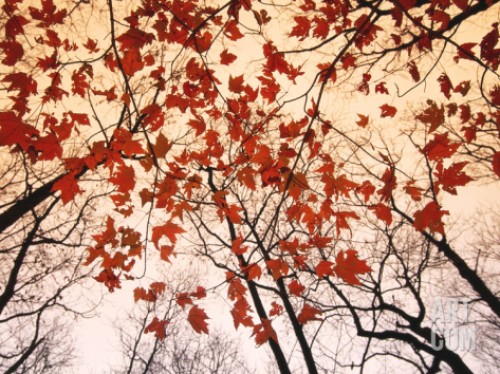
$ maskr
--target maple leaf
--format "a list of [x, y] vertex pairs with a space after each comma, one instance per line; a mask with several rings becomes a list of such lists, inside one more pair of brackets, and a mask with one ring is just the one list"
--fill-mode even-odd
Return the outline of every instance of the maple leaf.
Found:
[[477, 43], [467, 43], [461, 44], [458, 48], [457, 46], [458, 51], [457, 55], [453, 58], [456, 63], [458, 63], [460, 59], [473, 60], [475, 56], [475, 52], [471, 50], [477, 45]]
[[31, 143], [31, 139], [36, 139], [39, 135], [39, 131], [32, 126], [24, 123], [14, 112], [10, 111], [11, 112], [0, 112], [0, 145], [9, 146], [17, 144], [23, 149], [27, 150]]
[[132, 28], [120, 36], [116, 37], [116, 41], [120, 42], [120, 50], [123, 51], [129, 50], [136, 49], [137, 51], [146, 45], [151, 43], [155, 38], [154, 34], [148, 33], [145, 32], [136, 28]]
[[176, 303], [182, 307], [184, 310], [187, 305], [193, 305], [193, 302], [191, 298], [189, 293], [185, 292], [181, 292], [183, 293], [177, 293], [176, 296]]
[[10, 92], [15, 90], [19, 91], [19, 94], [27, 96], [31, 94], [37, 94], [37, 82], [30, 76], [23, 72], [16, 73], [8, 74], [1, 80], [4, 82], [10, 82], [10, 84], [7, 88], [7, 91]]
[[432, 233], [437, 232], [444, 235], [444, 225], [442, 221], [442, 217], [450, 212], [441, 209], [439, 205], [435, 201], [431, 201], [421, 210], [415, 212], [413, 216], [414, 220], [413, 225], [415, 229], [419, 231], [423, 231], [429, 229]]
[[124, 73], [129, 76], [133, 76], [137, 72], [143, 69], [145, 65], [144, 64], [142, 57], [138, 49], [134, 48], [125, 51], [123, 56], [121, 59], [122, 68]]
[[304, 304], [303, 308], [299, 314], [298, 313], [297, 319], [300, 324], [305, 324], [310, 321], [317, 320], [321, 320], [316, 316], [322, 314], [321, 310], [315, 307], [314, 307], [307, 303], [304, 303]]
[[24, 50], [21, 44], [14, 40], [5, 40], [0, 42], [0, 48], [3, 52], [5, 57], [1, 60], [2, 64], [9, 66], [13, 66], [20, 60], [21, 60], [24, 54]]
[[156, 248], [160, 248], [159, 245], [159, 241], [163, 236], [167, 236], [171, 243], [175, 244], [177, 240], [177, 235], [184, 233], [185, 231], [183, 228], [172, 222], [168, 220], [164, 225], [158, 226], [153, 227], [152, 232], [152, 242], [155, 244]]
[[480, 44], [480, 58], [492, 65], [493, 69], [496, 70], [499, 64], [500, 50], [495, 47], [499, 39], [498, 22], [492, 24], [492, 30], [487, 34], [483, 38]]
[[370, 210], [374, 211], [375, 215], [380, 219], [384, 221], [389, 226], [392, 222], [392, 216], [391, 209], [387, 206], [383, 204], [379, 203], [377, 204], [369, 207]]
[[382, 118], [387, 117], [393, 117], [396, 115], [397, 111], [398, 110], [394, 107], [387, 104], [383, 104], [385, 105], [380, 106], [381, 112], [381, 116]]
[[157, 159], [165, 158], [165, 157], [171, 148], [173, 144], [169, 142], [168, 138], [162, 133], [160, 132], [157, 137], [156, 140], [155, 144], [153, 146], [154, 155], [155, 155]]
[[433, 174], [437, 177], [436, 187], [440, 186], [446, 191], [453, 195], [457, 195], [456, 187], [460, 186], [464, 186], [473, 180], [473, 179], [463, 172], [463, 168], [469, 163], [467, 162], [461, 162], [452, 164], [449, 168], [444, 169], [442, 162], [439, 162], [436, 169], [438, 171]]
[[333, 275], [333, 271], [332, 269], [333, 263], [327, 260], [322, 260], [316, 266], [315, 271], [318, 277], [322, 278], [326, 276]]
[[448, 137], [448, 132], [441, 134], [436, 134], [433, 140], [428, 143], [422, 150], [422, 151], [430, 160], [435, 161], [450, 157], [455, 153], [460, 146], [460, 143], [451, 143]]
[[254, 329], [253, 336], [255, 336], [255, 340], [257, 345], [259, 346], [265, 343], [270, 339], [271, 339], [278, 344], [278, 340], [277, 335], [269, 320], [262, 318], [260, 324], [254, 325]]
[[357, 251], [350, 249], [346, 251], [341, 251], [337, 254], [336, 259], [336, 263], [333, 270], [337, 276], [341, 278], [347, 283], [353, 285], [359, 285], [361, 284], [357, 276], [359, 274], [365, 274], [371, 272], [372, 269], [367, 265], [365, 260], [359, 260], [357, 256]]
[[415, 181], [413, 180], [408, 182], [407, 182], [404, 188], [404, 189], [411, 197], [414, 201], [421, 201], [422, 197], [422, 189], [418, 187], [414, 186]]
[[61, 191], [61, 199], [64, 205], [68, 203], [68, 202], [72, 201], [77, 194], [84, 192], [79, 186], [77, 177], [75, 172], [72, 172], [65, 175], [56, 181], [52, 187], [52, 191]]
[[379, 82], [375, 87], [375, 91], [376, 93], [385, 94], [389, 94], [389, 92], [385, 86], [386, 83], [384, 82]]
[[252, 319], [248, 314], [250, 307], [248, 303], [244, 297], [240, 297], [235, 303], [231, 311], [231, 314], [233, 318], [233, 322], [236, 330], [240, 324], [246, 327], [253, 327], [254, 325]]
[[421, 81], [420, 80], [420, 74], [417, 66], [415, 62], [414, 61], [410, 61], [407, 66], [408, 66], [408, 68], [410, 75], [414, 81], [415, 82]]
[[159, 250], [160, 250], [160, 257], [163, 261], [170, 262], [170, 256], [174, 255], [175, 257], [174, 250], [174, 246], [162, 245]]
[[278, 316], [282, 313], [283, 309], [283, 307], [275, 302], [274, 300], [271, 304], [272, 306], [272, 308], [269, 313], [270, 316]]
[[208, 327], [206, 321], [208, 318], [204, 310], [195, 305], [193, 306], [192, 306], [188, 314], [188, 320], [192, 327], [196, 332], [200, 334], [203, 333], [208, 334]]
[[241, 32], [238, 27], [238, 23], [237, 21], [233, 19], [226, 23], [225, 29], [224, 30], [224, 34], [230, 39], [234, 41], [243, 38], [244, 35]]
[[288, 287], [289, 287], [290, 293], [296, 296], [300, 297], [304, 291], [305, 289], [305, 287], [297, 280], [295, 279], [291, 281]]
[[230, 54], [226, 48], [220, 55], [220, 63], [223, 65], [229, 65], [234, 62], [237, 58], [237, 56], [231, 53]]
[[5, 33], [6, 39], [10, 39], [14, 40], [17, 35], [24, 34], [24, 26], [28, 24], [29, 22], [25, 17], [18, 15], [12, 15], [7, 21], [5, 24]]
[[500, 177], [500, 152], [496, 152], [493, 156], [492, 161], [492, 166], [493, 170], [498, 177]]
[[357, 114], [359, 118], [359, 120], [355, 123], [359, 126], [363, 128], [365, 128], [369, 123], [369, 116], [361, 115], [363, 114]]
[[109, 178], [109, 181], [114, 184], [118, 187], [117, 191], [125, 193], [130, 191], [134, 188], [135, 184], [135, 169], [131, 166], [127, 166], [121, 163], [118, 167], [113, 176]]
[[156, 338], [160, 340], [164, 340], [166, 336], [166, 327], [169, 323], [169, 321], [167, 320], [160, 320], [156, 317], [154, 317], [150, 324], [145, 328], [144, 332], [147, 333], [153, 333]]
[[240, 235], [237, 238], [233, 240], [231, 248], [231, 251], [238, 256], [244, 254], [248, 249], [248, 247], [242, 245], [244, 240], [240, 233]]
[[32, 18], [36, 20], [40, 21], [39, 26], [45, 27], [50, 26], [54, 24], [62, 24], [68, 12], [65, 9], [57, 11], [57, 9], [52, 0], [41, 0], [42, 8], [38, 9], [33, 7], [29, 7], [29, 11]]
[[427, 103], [429, 106], [422, 112], [418, 114], [415, 118], [422, 122], [430, 125], [428, 132], [431, 133], [436, 130], [439, 126], [443, 124], [445, 120], [444, 113], [444, 108], [442, 104], [439, 108], [434, 101], [428, 99]]
[[262, 272], [260, 266], [255, 263], [253, 263], [241, 268], [242, 272], [245, 274], [248, 281], [256, 279], [260, 279]]
[[250, 167], [246, 167], [237, 171], [237, 178], [240, 183], [244, 185], [250, 189], [256, 191], [255, 175], [258, 173]]
[[296, 16], [295, 18], [294, 16], [295, 25], [290, 33], [290, 37], [291, 36], [297, 37], [299, 40], [303, 40], [308, 36], [311, 26], [311, 22], [307, 17], [301, 16]]
[[444, 73], [443, 72], [439, 78], [438, 79], [439, 84], [440, 82], [441, 91], [445, 96], [448, 99], [452, 98], [451, 97], [450, 91], [453, 90], [453, 86], [448, 76]]
[[289, 268], [288, 264], [286, 262], [279, 259], [272, 259], [266, 261], [266, 264], [272, 275], [275, 280], [277, 280], [283, 276], [285, 276], [288, 274]]
[[151, 292], [146, 291], [143, 287], [138, 287], [133, 290], [134, 295], [134, 301], [137, 302], [140, 300], [143, 300], [149, 302], [155, 302], [157, 299], [155, 295]]

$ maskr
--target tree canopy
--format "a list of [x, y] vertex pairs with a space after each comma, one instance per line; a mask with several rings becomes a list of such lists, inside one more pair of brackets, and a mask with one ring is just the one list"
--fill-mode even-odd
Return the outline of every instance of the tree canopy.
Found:
[[[398, 365], [413, 372], [473, 372], [478, 362], [492, 372], [498, 367], [499, 297], [498, 217], [489, 211], [483, 223], [469, 229], [446, 205], [448, 196], [461, 196], [469, 186], [498, 185], [500, 176], [500, 141], [499, 26], [497, 1], [457, 0], [194, 1], [172, 0], [97, 1], [5, 0], [2, 6], [0, 52], [0, 142], [2, 162], [0, 220], [2, 268], [0, 323], [12, 321], [30, 301], [12, 305], [28, 277], [61, 260], [73, 275], [59, 278], [74, 287], [87, 271], [112, 293], [126, 283], [139, 282], [130, 298], [148, 305], [143, 330], [161, 341], [169, 337], [170, 322], [165, 309], [183, 315], [197, 334], [210, 334], [210, 302], [226, 305], [235, 327], [247, 329], [257, 345], [268, 345], [280, 373], [369, 371]], [[464, 300], [476, 322], [479, 349], [465, 357], [450, 347], [450, 337], [436, 327], [433, 305], [440, 298]], [[183, 290], [162, 280], [161, 273], [191, 262], [211, 268], [212, 280]], [[14, 372], [37, 344], [10, 360]], [[51, 256], [46, 248], [72, 248], [67, 262], [54, 250]], [[37, 284], [36, 275], [26, 284]]]

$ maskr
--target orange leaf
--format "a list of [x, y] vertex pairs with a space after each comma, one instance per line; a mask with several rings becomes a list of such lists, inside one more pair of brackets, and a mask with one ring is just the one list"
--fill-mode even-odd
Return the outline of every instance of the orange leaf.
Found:
[[171, 243], [175, 243], [177, 239], [177, 235], [186, 232], [183, 228], [176, 224], [169, 221], [165, 225], [153, 227], [152, 234], [152, 241], [158, 249], [159, 247], [159, 241], [163, 236], [167, 236]]
[[359, 126], [363, 128], [365, 128], [369, 123], [369, 116], [364, 115], [360, 114], [357, 114], [359, 118], [359, 120], [355, 123]]
[[359, 285], [361, 284], [356, 276], [359, 274], [363, 274], [371, 272], [372, 269], [367, 265], [365, 260], [359, 260], [357, 257], [357, 252], [353, 249], [345, 251], [340, 251], [336, 257], [336, 264], [333, 269], [336, 275], [341, 278], [347, 283], [354, 285]]

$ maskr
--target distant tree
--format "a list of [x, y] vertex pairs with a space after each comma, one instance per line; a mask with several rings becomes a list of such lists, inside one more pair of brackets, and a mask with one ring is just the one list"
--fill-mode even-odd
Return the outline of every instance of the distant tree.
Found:
[[[484, 262], [490, 249], [471, 258], [462, 247], [463, 236], [450, 237], [451, 222], [445, 196], [460, 194], [462, 186], [497, 182], [500, 175], [499, 107], [500, 99], [497, 1], [397, 1], [304, 1], [272, 3], [241, 0], [205, 2], [161, 1], [54, 2], [46, 0], [36, 3], [8, 0], [3, 4], [2, 85], [8, 96], [1, 99], [0, 145], [26, 168], [45, 172], [44, 177], [23, 182], [25, 193], [13, 193], [0, 214], [0, 231], [19, 230], [18, 247], [31, 242], [43, 213], [68, 209], [74, 215], [91, 199], [97, 199], [94, 219], [103, 230], [78, 231], [92, 238], [85, 263], [100, 266], [95, 278], [113, 292], [125, 282], [150, 275], [151, 258], [168, 262], [205, 259], [215, 268], [214, 283], [185, 291], [187, 320], [197, 333], [209, 333], [208, 317], [202, 302], [207, 292], [224, 295], [236, 328], [242, 325], [252, 331], [257, 345], [268, 344], [280, 373], [331, 371], [323, 353], [342, 370], [376, 370], [382, 356], [385, 365], [405, 363], [414, 372], [436, 372], [447, 366], [458, 372], [471, 372], [469, 360], [448, 349], [435, 349], [430, 342], [436, 331], [428, 317], [435, 296], [458, 296], [455, 285], [472, 300], [475, 308], [497, 326], [500, 310], [498, 283], [475, 264]], [[325, 335], [343, 325], [356, 348], [339, 354]], [[167, 285], [159, 281], [135, 289], [135, 300], [155, 304]], [[170, 316], [153, 314], [145, 323], [145, 331], [165, 339]], [[144, 264], [146, 274], [133, 269], [137, 262]], [[30, 218], [34, 227], [22, 232]]]
[[[192, 287], [197, 276], [193, 271], [185, 271], [175, 276], [169, 275], [165, 283], [173, 285], [174, 289], [168, 287], [159, 294], [157, 300], [150, 304], [138, 303], [126, 318], [120, 318], [115, 323], [115, 327], [119, 332], [124, 361], [122, 366], [118, 371], [122, 373], [169, 373], [174, 374], [195, 373], [250, 373], [246, 360], [236, 338], [224, 333], [216, 331], [207, 336], [199, 336], [186, 324], [182, 305], [189, 302], [188, 294], [183, 291], [188, 286]], [[149, 330], [156, 328], [151, 322], [153, 316], [159, 316], [170, 322], [165, 326], [164, 339], [146, 335]], [[161, 329], [157, 333], [164, 333]]]

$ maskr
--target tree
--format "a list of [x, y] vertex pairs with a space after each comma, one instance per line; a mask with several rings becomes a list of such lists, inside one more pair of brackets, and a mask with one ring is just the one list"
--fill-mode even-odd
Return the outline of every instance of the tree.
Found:
[[[88, 211], [92, 209], [96, 196], [89, 196], [86, 200], [63, 207], [59, 206], [59, 197], [53, 196], [37, 206], [33, 206], [16, 224], [0, 233], [0, 342], [0, 369], [6, 373], [54, 373], [67, 371], [73, 364], [73, 344], [71, 334], [73, 321], [80, 316], [86, 316], [85, 310], [92, 305], [85, 305], [82, 287], [89, 276], [89, 269], [83, 268], [84, 257], [83, 248], [89, 244], [89, 238], [84, 238], [84, 232], [89, 229], [89, 224], [86, 220]], [[2, 193], [2, 208], [7, 210], [23, 199], [29, 199], [35, 186], [50, 178], [51, 171], [48, 167], [42, 168], [33, 165], [21, 155], [17, 155], [9, 160], [4, 153], [3, 158], [11, 162], [2, 165], [0, 181]]]
[[[219, 284], [187, 291], [185, 308], [191, 325], [198, 334], [210, 331], [202, 302], [206, 292], [226, 292], [235, 326], [250, 328], [258, 345], [268, 343], [281, 373], [329, 371], [320, 357], [323, 349], [332, 345], [316, 338], [343, 321], [361, 344], [350, 364], [364, 368], [380, 356], [409, 364], [413, 370], [437, 372], [443, 363], [460, 372], [471, 371], [470, 364], [451, 350], [432, 348], [433, 329], [428, 317], [438, 280], [445, 283], [446, 295], [456, 296], [449, 285], [453, 279], [497, 327], [500, 314], [498, 286], [461, 248], [460, 238], [451, 239], [446, 197], [473, 183], [497, 183], [500, 175], [498, 49], [498, 24], [495, 19], [496, 1], [300, 1], [282, 5], [247, 1], [196, 2], [147, 0], [128, 3], [110, 0], [101, 8], [93, 2], [61, 3], [45, 0], [36, 5], [8, 0], [3, 7], [5, 41], [0, 44], [6, 73], [1, 78], [8, 96], [0, 120], [0, 144], [33, 168], [49, 164], [58, 172], [32, 184], [28, 194], [17, 197], [1, 211], [0, 230], [5, 231], [30, 214], [32, 210], [55, 199], [65, 208], [100, 190], [104, 226], [88, 249], [86, 263], [102, 267], [95, 278], [112, 292], [137, 276], [133, 265], [150, 257], [172, 263], [176, 257], [205, 258], [221, 272]], [[136, 300], [154, 304], [161, 281], [135, 290]], [[168, 320], [153, 315], [146, 329], [163, 339]], [[332, 362], [349, 365], [343, 358], [332, 352]], [[409, 296], [414, 304], [406, 308], [397, 304]], [[485, 258], [478, 252], [476, 262]]]
[[[247, 362], [243, 356], [237, 340], [230, 336], [219, 331], [213, 331], [208, 335], [200, 337], [189, 327], [184, 315], [186, 314], [183, 307], [189, 302], [188, 295], [184, 290], [189, 289], [198, 281], [195, 270], [183, 269], [182, 273], [176, 274], [169, 274], [163, 282], [168, 285], [172, 285], [175, 289], [168, 287], [157, 294], [157, 300], [150, 304], [137, 303], [134, 309], [128, 312], [126, 318], [119, 318], [115, 323], [120, 335], [121, 347], [124, 359], [120, 369], [114, 371], [125, 373], [155, 373], [160, 372], [176, 374], [191, 373], [250, 373]], [[167, 325], [158, 330], [151, 320], [160, 323], [151, 316], [160, 316], [164, 320], [169, 320]], [[154, 330], [156, 334], [165, 334], [165, 338], [161, 339], [147, 334], [150, 330]]]

